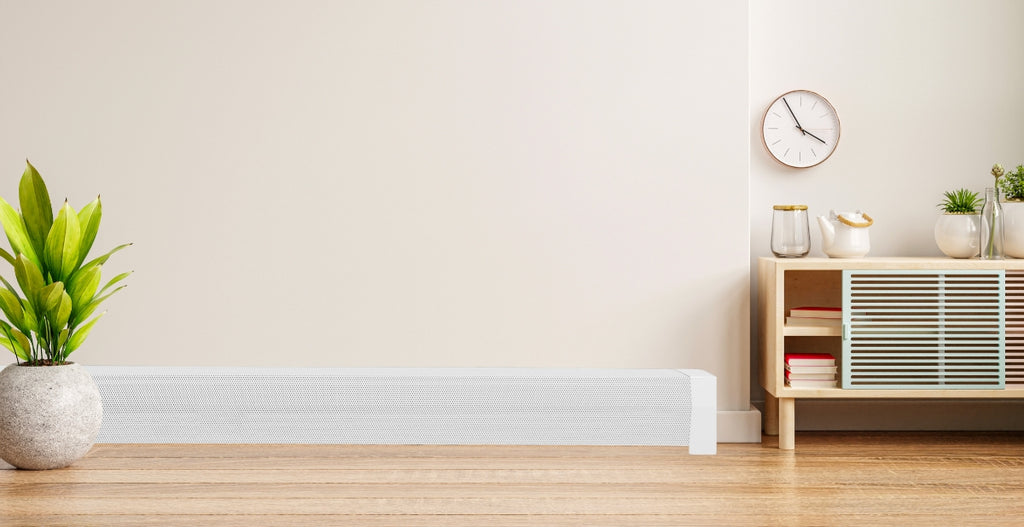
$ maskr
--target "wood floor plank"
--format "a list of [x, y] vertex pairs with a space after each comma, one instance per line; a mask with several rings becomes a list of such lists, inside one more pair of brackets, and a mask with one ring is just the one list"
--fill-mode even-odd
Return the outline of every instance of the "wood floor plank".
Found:
[[763, 445], [719, 445], [718, 456], [691, 456], [679, 448], [611, 447], [275, 445], [97, 445], [90, 455], [66, 470], [24, 471], [0, 468], [0, 525], [225, 525], [398, 525], [402, 526], [645, 525], [1003, 525], [1024, 524], [1024, 434], [937, 433], [821, 434], [798, 434], [796, 451], [779, 451], [768, 437]]

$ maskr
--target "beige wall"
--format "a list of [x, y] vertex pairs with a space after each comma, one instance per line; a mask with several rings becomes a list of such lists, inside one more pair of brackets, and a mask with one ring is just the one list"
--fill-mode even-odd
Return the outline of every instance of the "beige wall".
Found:
[[109, 266], [137, 271], [76, 358], [88, 364], [167, 365], [630, 367], [704, 368], [718, 376], [721, 410], [748, 410], [748, 260], [747, 3], [743, 1], [300, 1], [296, 2], [107, 0], [9, 3], [0, 18], [0, 116], [0, 196], [14, 196], [25, 156], [41, 170], [56, 198], [69, 196], [76, 207], [102, 192], [106, 214], [97, 248], [134, 240]]
[[[944, 0], [824, 2], [814, 0], [756, 1], [750, 1], [750, 181], [751, 259], [769, 255], [771, 205], [778, 203], [806, 203], [812, 216], [827, 214], [829, 209], [866, 211], [876, 220], [871, 232], [872, 256], [941, 256], [932, 235], [943, 192], [966, 186], [980, 193], [994, 181], [988, 171], [995, 161], [1011, 167], [1024, 162], [1024, 30], [1024, 2], [1013, 0]], [[820, 166], [805, 170], [789, 169], [773, 161], [760, 143], [758, 128], [764, 110], [776, 96], [798, 87], [823, 93], [837, 109], [842, 125], [842, 137], [834, 155]], [[859, 411], [878, 416], [874, 427], [895, 414], [890, 405], [868, 410], [862, 404]], [[812, 256], [823, 256], [817, 226], [812, 224]], [[940, 406], [927, 407], [938, 420], [947, 419]], [[801, 426], [818, 427], [815, 421], [804, 419]], [[755, 385], [755, 400], [764, 397]], [[1010, 421], [995, 419], [997, 427]]]

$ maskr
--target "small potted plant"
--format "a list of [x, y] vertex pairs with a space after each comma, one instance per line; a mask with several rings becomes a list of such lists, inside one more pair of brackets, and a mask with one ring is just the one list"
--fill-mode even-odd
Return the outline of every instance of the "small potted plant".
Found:
[[0, 220], [11, 246], [11, 253], [0, 248], [0, 257], [13, 267], [14, 284], [1, 276], [0, 299], [0, 344], [14, 353], [16, 361], [0, 371], [0, 458], [18, 468], [47, 469], [67, 466], [87, 453], [95, 440], [102, 418], [102, 406], [97, 386], [87, 371], [69, 360], [70, 354], [79, 348], [103, 313], [95, 314], [102, 302], [125, 286], [118, 284], [131, 273], [118, 274], [101, 287], [101, 269], [112, 254], [131, 244], [121, 245], [101, 256], [86, 260], [98, 232], [102, 211], [99, 197], [76, 212], [66, 200], [55, 217], [46, 185], [36, 169], [28, 162], [18, 188], [21, 213], [0, 197]]
[[945, 213], [937, 219], [934, 230], [935, 240], [940, 250], [948, 256], [955, 258], [970, 258], [979, 255], [980, 219], [978, 208], [981, 203], [977, 193], [966, 189], [962, 188], [954, 191], [948, 191], [944, 193], [945, 200], [937, 206]]
[[993, 167], [993, 171], [1004, 172], [998, 180], [998, 187], [1003, 196], [1002, 206], [1004, 219], [1004, 253], [1015, 258], [1024, 258], [1024, 165], [1018, 165], [1014, 171], [1003, 171], [1002, 167], [998, 164]]

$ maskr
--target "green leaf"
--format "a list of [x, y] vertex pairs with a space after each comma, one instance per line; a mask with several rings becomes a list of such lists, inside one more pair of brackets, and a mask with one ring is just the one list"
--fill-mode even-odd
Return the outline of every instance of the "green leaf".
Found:
[[101, 266], [90, 266], [92, 267], [79, 269], [83, 272], [75, 272], [67, 284], [66, 288], [71, 298], [73, 304], [72, 319], [73, 323], [81, 319], [76, 314], [93, 299], [101, 280]]
[[69, 335], [69, 330], [66, 328], [62, 329], [59, 335], [57, 346], [58, 349], [62, 349], [65, 345], [68, 339]]
[[88, 204], [78, 213], [78, 217], [81, 228], [81, 240], [78, 258], [75, 267], [78, 268], [83, 263], [89, 252], [95, 240], [99, 227], [102, 214], [102, 208], [99, 195], [94, 201]]
[[119, 251], [134, 244], [131, 243], [127, 243], [116, 247], [107, 253], [90, 261], [82, 266], [83, 268], [92, 265], [101, 265], [106, 263], [110, 256]]
[[29, 331], [25, 324], [24, 313], [18, 296], [5, 289], [0, 289], [0, 309], [11, 323], [23, 331]]
[[20, 254], [26, 255], [37, 267], [41, 267], [41, 261], [31, 242], [21, 215], [8, 203], [0, 196], [0, 219], [13, 251], [15, 255]]
[[51, 318], [52, 330], [55, 331], [66, 328], [72, 311], [72, 300], [66, 291], [62, 291], [58, 304], [51, 312], [52, 316]]
[[77, 214], [66, 200], [64, 205], [59, 212], [46, 238], [44, 254], [44, 261], [54, 280], [62, 281], [67, 279], [75, 269], [78, 263], [79, 250], [81, 239], [81, 228]]
[[99, 319], [103, 317], [106, 313], [102, 313], [87, 323], [77, 329], [72, 335], [68, 341], [65, 353], [65, 357], [78, 348], [88, 335], [92, 328]]
[[25, 328], [30, 332], [39, 332], [38, 318], [35, 312], [35, 308], [30, 305], [25, 299], [21, 299], [24, 310], [24, 318]]
[[22, 353], [15, 352], [18, 356], [23, 358], [24, 360], [28, 360], [29, 352], [31, 349], [31, 343], [27, 336], [17, 329], [11, 327], [10, 332], [13, 336], [13, 341]]
[[22, 176], [19, 186], [19, 195], [21, 210], [29, 239], [36, 254], [41, 254], [53, 221], [53, 210], [48, 191], [44, 182], [37, 170], [26, 160], [27, 167]]
[[6, 348], [11, 351], [22, 360], [28, 361], [29, 359], [28, 354], [21, 350], [19, 346], [15, 346], [15, 345], [8, 337], [0, 335], [0, 344]]
[[122, 280], [127, 277], [133, 273], [133, 270], [128, 272], [122, 273], [116, 276], [107, 283], [99, 292], [101, 296], [105, 291], [118, 282]]
[[20, 293], [2, 276], [0, 276], [0, 282], [2, 282], [8, 291], [15, 294], [17, 297]]
[[1, 248], [0, 249], [0, 257], [7, 261], [8, 261], [13, 267], [15, 258], [9, 253], [5, 250]]
[[[47, 314], [53, 311], [59, 306], [63, 294], [65, 294], [63, 282], [55, 282], [42, 288], [38, 294], [39, 300], [38, 304], [40, 313]], [[54, 321], [54, 317], [48, 317], [52, 324]]]
[[19, 254], [15, 261], [15, 273], [17, 281], [22, 290], [31, 306], [38, 306], [37, 300], [39, 291], [46, 285], [39, 267], [23, 254]]
[[77, 314], [78, 318], [75, 320], [83, 320], [89, 317], [103, 301], [127, 286], [128, 285], [123, 285], [103, 296], [98, 297], [92, 300], [89, 304], [84, 307], [80, 313]]

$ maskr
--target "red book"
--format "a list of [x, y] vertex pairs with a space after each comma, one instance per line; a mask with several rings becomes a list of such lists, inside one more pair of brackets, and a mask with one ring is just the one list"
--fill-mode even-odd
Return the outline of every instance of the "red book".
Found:
[[838, 307], [801, 306], [801, 307], [790, 308], [790, 317], [807, 318], [819, 318], [838, 319], [842, 318], [842, 309]]
[[810, 354], [785, 354], [785, 364], [792, 366], [835, 366], [835, 359], [832, 355], [825, 353], [812, 353]]

